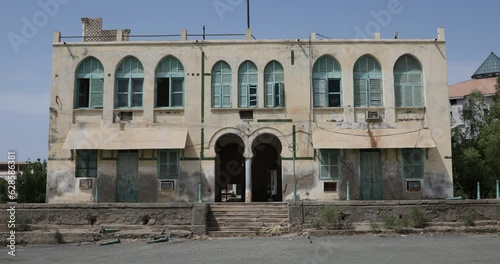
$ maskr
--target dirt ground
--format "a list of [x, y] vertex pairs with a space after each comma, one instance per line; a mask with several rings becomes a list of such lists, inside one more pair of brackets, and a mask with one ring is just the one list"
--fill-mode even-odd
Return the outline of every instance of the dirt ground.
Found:
[[378, 235], [318, 237], [296, 236], [269, 238], [225, 238], [200, 241], [196, 240], [180, 242], [173, 241], [155, 244], [147, 244], [142, 241], [132, 241], [119, 244], [104, 246], [97, 244], [72, 244], [45, 246], [32, 246], [17, 248], [16, 257], [9, 256], [6, 249], [2, 250], [0, 257], [0, 263], [111, 263], [245, 263], [354, 263], [358, 264], [371, 263], [452, 263], [456, 264], [475, 263], [499, 263], [500, 257], [500, 235], [475, 235], [427, 234], [424, 235]]

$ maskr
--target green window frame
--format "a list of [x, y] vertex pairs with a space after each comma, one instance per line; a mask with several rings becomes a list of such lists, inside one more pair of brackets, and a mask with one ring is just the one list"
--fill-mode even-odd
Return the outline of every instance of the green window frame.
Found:
[[158, 150], [158, 179], [178, 179], [180, 172], [180, 165], [179, 167], [180, 160], [180, 151], [176, 149], [177, 150]]
[[380, 65], [376, 59], [369, 55], [364, 55], [357, 60], [354, 67], [354, 103], [355, 107], [383, 107], [383, 96], [382, 73]]
[[143, 104], [143, 95], [144, 75], [144, 71], [142, 63], [136, 58], [132, 56], [128, 56], [122, 60], [118, 67], [116, 75], [115, 107], [116, 108], [142, 108]]
[[77, 150], [76, 153], [76, 172], [75, 176], [78, 177], [97, 177], [97, 150]]
[[155, 95], [155, 107], [181, 108], [184, 107], [184, 66], [177, 58], [169, 55], [160, 62], [155, 73], [156, 80]]
[[340, 65], [336, 59], [328, 55], [324, 55], [318, 58], [313, 67], [313, 72], [312, 76], [313, 80], [313, 107], [341, 107], [343, 98], [342, 85], [342, 71]]
[[257, 67], [253, 62], [249, 61], [245, 61], [240, 65], [238, 73], [238, 100], [239, 98], [238, 106], [241, 108], [253, 108], [258, 107], [258, 71]]
[[422, 69], [419, 61], [414, 57], [410, 55], [403, 55], [396, 61], [394, 68], [394, 83], [396, 102], [396, 107], [420, 107], [424, 106], [424, 90]]
[[275, 61], [270, 61], [266, 66], [264, 72], [265, 102], [265, 108], [280, 108], [285, 106], [284, 97], [284, 73], [283, 66], [279, 62]]
[[401, 152], [403, 168], [403, 177], [409, 179], [420, 179], [424, 178], [424, 149], [402, 149]]
[[224, 61], [219, 61], [213, 66], [211, 75], [212, 87], [212, 108], [232, 108], [232, 76], [231, 67]]
[[332, 149], [319, 149], [318, 153], [319, 167], [319, 176], [321, 180], [338, 180], [340, 176], [341, 172], [340, 150]]
[[81, 62], [76, 72], [76, 83], [75, 104], [75, 109], [79, 109], [90, 108], [94, 109], [103, 107], [104, 76], [104, 72], [103, 67], [100, 61], [94, 57], [88, 57]]

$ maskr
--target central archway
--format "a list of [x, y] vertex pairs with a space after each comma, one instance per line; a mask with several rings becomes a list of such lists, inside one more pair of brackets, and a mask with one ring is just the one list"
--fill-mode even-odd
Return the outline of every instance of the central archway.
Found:
[[215, 163], [215, 202], [244, 202], [245, 198], [244, 192], [245, 188], [245, 173], [243, 153], [244, 153], [244, 142], [240, 137], [234, 134], [225, 134], [218, 139], [215, 145], [216, 158]]
[[277, 202], [282, 201], [282, 180], [281, 157], [282, 145], [278, 137], [269, 133], [265, 133], [256, 137], [252, 144], [253, 159], [252, 162], [252, 202]]

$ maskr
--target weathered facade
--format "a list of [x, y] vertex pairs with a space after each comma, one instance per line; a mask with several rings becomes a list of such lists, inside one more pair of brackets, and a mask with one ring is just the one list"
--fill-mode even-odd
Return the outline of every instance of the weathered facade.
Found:
[[128, 41], [129, 33], [117, 30], [116, 41], [62, 42], [60, 33], [54, 33], [47, 196], [49, 202], [104, 202], [243, 201], [247, 202], [350, 199], [373, 200], [446, 198], [452, 196], [452, 181], [449, 106], [447, 92], [447, 72], [444, 30], [439, 28], [437, 39], [421, 40], [383, 39], [377, 34], [373, 40], [318, 40], [313, 32], [309, 39], [281, 40], [253, 40], [249, 29], [244, 40], [189, 40], [185, 29], [177, 41]]

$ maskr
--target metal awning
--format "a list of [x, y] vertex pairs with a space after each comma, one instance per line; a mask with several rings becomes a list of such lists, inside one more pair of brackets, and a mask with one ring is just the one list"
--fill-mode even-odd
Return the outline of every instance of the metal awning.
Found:
[[315, 149], [381, 149], [418, 148], [434, 148], [436, 145], [432, 137], [431, 132], [427, 129], [412, 130], [404, 129], [388, 129], [366, 130], [342, 129], [333, 130], [317, 129], [313, 132], [312, 138], [313, 140], [313, 145]]
[[124, 130], [107, 128], [72, 128], [68, 133], [62, 149], [91, 149], [112, 150], [135, 149], [184, 149], [186, 144], [187, 134], [187, 129], [183, 128], [133, 128]]

